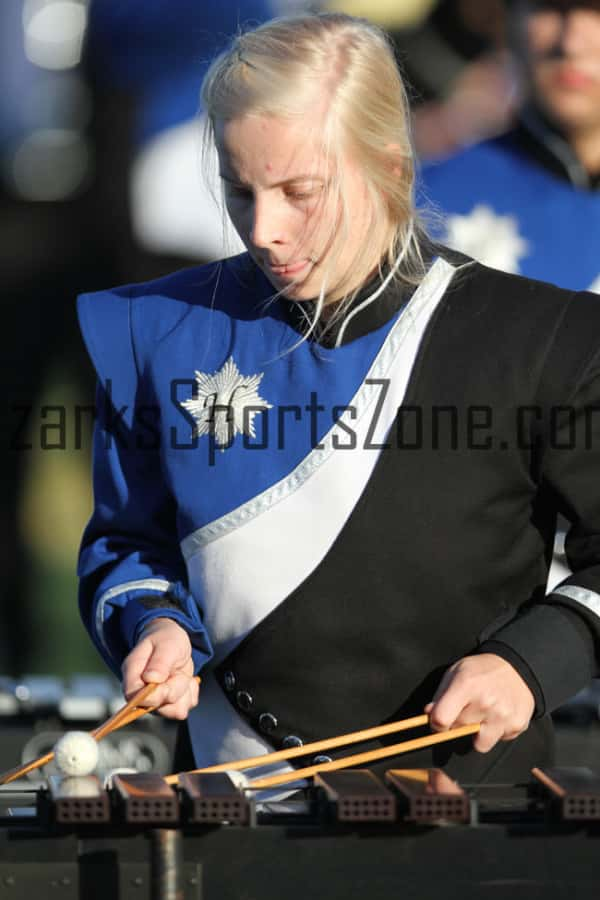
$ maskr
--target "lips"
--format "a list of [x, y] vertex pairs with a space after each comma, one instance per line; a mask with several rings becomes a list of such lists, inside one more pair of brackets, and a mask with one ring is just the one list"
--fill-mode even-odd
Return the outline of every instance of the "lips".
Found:
[[280, 277], [285, 276], [294, 276], [303, 270], [308, 264], [310, 260], [302, 260], [302, 261], [290, 263], [283, 265], [276, 265], [269, 263], [269, 268], [275, 275]]
[[586, 72], [578, 68], [571, 66], [562, 66], [556, 73], [555, 78], [557, 83], [563, 87], [573, 89], [583, 89], [591, 87], [596, 83], [596, 79]]

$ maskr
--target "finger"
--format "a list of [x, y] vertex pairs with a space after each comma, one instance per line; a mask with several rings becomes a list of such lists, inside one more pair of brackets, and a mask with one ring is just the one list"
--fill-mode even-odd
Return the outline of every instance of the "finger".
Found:
[[[529, 725], [529, 719], [522, 717], [516, 717], [514, 710], [508, 710], [505, 715], [498, 716], [498, 725], [503, 729], [502, 740], [513, 740], [526, 731]], [[491, 714], [485, 718], [492, 723], [495, 724], [494, 718]]]
[[505, 701], [494, 701], [494, 694], [485, 692], [475, 700], [464, 707], [458, 719], [456, 724], [469, 724], [473, 722], [480, 722], [499, 730], [503, 739], [507, 738], [512, 735], [516, 736], [526, 728], [526, 723], [516, 719], [514, 709]]
[[164, 682], [163, 684], [157, 684], [154, 690], [138, 705], [148, 708], [159, 708], [166, 702], [168, 702], [169, 694], [168, 682]]
[[[464, 726], [481, 725], [483, 721], [483, 717], [480, 713], [474, 712], [472, 707], [467, 706], [462, 709], [457, 717], [448, 724], [444, 723], [443, 728], [437, 725], [430, 722], [430, 726], [433, 730], [438, 732], [449, 731]], [[496, 723], [491, 723], [495, 725]]]
[[187, 696], [191, 689], [191, 683], [189, 675], [181, 672], [175, 672], [165, 684], [160, 687], [164, 690], [161, 706], [178, 703], [179, 700]]
[[475, 750], [481, 753], [488, 753], [504, 736], [504, 731], [501, 723], [490, 723], [483, 721], [480, 730], [474, 737], [473, 745]]
[[438, 699], [433, 701], [429, 712], [430, 726], [434, 731], [444, 731], [461, 724], [470, 724], [480, 720], [477, 718], [466, 721], [462, 715], [469, 704], [469, 695], [464, 684], [458, 677], [454, 676]]
[[153, 648], [152, 642], [148, 639], [143, 639], [137, 644], [124, 660], [121, 670], [122, 674], [122, 684], [124, 696], [128, 699], [136, 692], [142, 688], [146, 682], [142, 677], [142, 673], [146, 668], [148, 661], [151, 656]]
[[[144, 706], [149, 706], [156, 707], [158, 712], [164, 715], [166, 708], [177, 705], [187, 694], [191, 689], [190, 676], [184, 673], [176, 672], [165, 682], [158, 685], [144, 702]], [[197, 697], [197, 693], [194, 695], [189, 695]]]
[[181, 721], [186, 720], [193, 705], [188, 698], [183, 698], [175, 704], [168, 704], [160, 707], [158, 711], [159, 715], [169, 719], [173, 719]]
[[434, 697], [433, 706], [430, 712], [430, 725], [434, 730], [441, 731], [464, 724], [473, 724], [492, 717], [497, 718], [499, 711], [497, 688], [481, 676], [481, 664], [483, 657], [478, 657], [476, 661], [471, 658], [463, 658], [446, 672]]
[[480, 731], [473, 736], [473, 747], [479, 752], [484, 753], [490, 750], [501, 740], [505, 738], [505, 722], [503, 718], [496, 715], [494, 709], [487, 710], [477, 702], [473, 702], [466, 705], [451, 727], [458, 727], [470, 724], [480, 724]]
[[480, 731], [474, 739], [474, 747], [480, 752], [487, 752], [500, 740], [511, 740], [517, 737], [527, 729], [528, 723], [523, 721], [516, 722], [512, 716], [510, 709], [506, 708], [499, 704], [489, 707], [482, 703], [469, 703], [461, 711], [455, 721], [451, 723], [450, 728], [455, 728], [464, 725], [480, 723], [481, 727]]
[[184, 662], [180, 648], [171, 641], [163, 641], [154, 643], [151, 637], [147, 639], [152, 642], [153, 646], [152, 652], [141, 674], [141, 678], [145, 683], [154, 682], [161, 684], [165, 682], [177, 671], [181, 669]]
[[160, 707], [159, 714], [167, 718], [182, 720], [187, 718], [190, 710], [197, 704], [198, 696], [197, 684], [193, 683], [183, 696], [173, 703], [167, 703]]
[[526, 724], [507, 728], [503, 736], [503, 740], [514, 740], [526, 731], [529, 723]]

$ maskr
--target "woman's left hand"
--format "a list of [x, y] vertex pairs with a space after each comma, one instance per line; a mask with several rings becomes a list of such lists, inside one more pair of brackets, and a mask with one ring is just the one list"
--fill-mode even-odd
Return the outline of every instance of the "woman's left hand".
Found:
[[481, 727], [474, 739], [474, 748], [480, 752], [488, 752], [501, 740], [512, 740], [527, 729], [535, 708], [533, 695], [524, 681], [515, 669], [501, 657], [488, 653], [463, 658], [450, 667], [444, 675], [432, 702], [425, 707], [425, 712], [430, 715], [430, 725], [434, 731], [443, 731], [467, 724], [481, 723]]

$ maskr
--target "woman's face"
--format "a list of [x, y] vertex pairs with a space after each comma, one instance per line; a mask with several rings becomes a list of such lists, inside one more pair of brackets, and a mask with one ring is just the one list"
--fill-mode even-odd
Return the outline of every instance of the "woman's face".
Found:
[[277, 290], [285, 289], [285, 295], [295, 301], [318, 297], [329, 262], [335, 261], [333, 271], [327, 271], [327, 300], [332, 301], [358, 285], [352, 283], [352, 264], [371, 227], [370, 206], [366, 186], [361, 174], [348, 158], [343, 160], [342, 182], [349, 211], [348, 231], [343, 242], [339, 234], [341, 207], [333, 208], [327, 198], [333, 172], [321, 149], [322, 120], [317, 112], [311, 112], [300, 121], [288, 121], [266, 116], [246, 115], [226, 121], [216, 120], [215, 131], [221, 178], [224, 182], [227, 210], [237, 231], [251, 255]]
[[536, 95], [552, 119], [568, 133], [600, 127], [600, 0], [577, 3], [557, 0], [546, 2], [532, 2], [526, 20], [529, 67]]

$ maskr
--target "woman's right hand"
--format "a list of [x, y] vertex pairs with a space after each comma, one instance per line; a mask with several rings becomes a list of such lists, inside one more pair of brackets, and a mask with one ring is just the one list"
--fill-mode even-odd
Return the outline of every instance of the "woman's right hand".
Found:
[[198, 681], [194, 677], [191, 642], [186, 631], [172, 619], [156, 618], [143, 630], [139, 641], [125, 659], [122, 666], [122, 684], [125, 697], [129, 699], [147, 683], [156, 682], [158, 686], [144, 702], [145, 706], [156, 707], [159, 714], [169, 718], [183, 720], [198, 702], [199, 688]]

